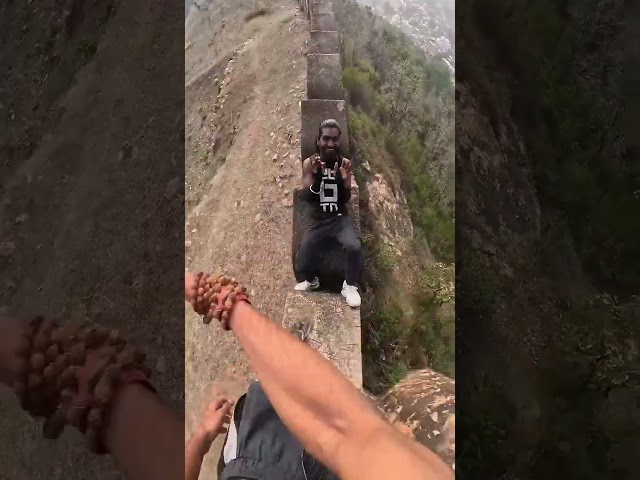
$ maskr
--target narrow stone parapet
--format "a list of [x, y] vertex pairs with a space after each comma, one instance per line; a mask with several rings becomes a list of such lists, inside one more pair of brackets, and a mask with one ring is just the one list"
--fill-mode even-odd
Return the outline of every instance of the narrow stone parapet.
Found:
[[298, 322], [312, 322], [314, 327], [307, 342], [313, 348], [320, 352], [336, 366], [357, 388], [362, 389], [361, 321], [359, 309], [353, 309], [346, 305], [342, 296], [328, 293], [310, 293], [293, 291], [287, 294], [283, 325], [287, 327]]

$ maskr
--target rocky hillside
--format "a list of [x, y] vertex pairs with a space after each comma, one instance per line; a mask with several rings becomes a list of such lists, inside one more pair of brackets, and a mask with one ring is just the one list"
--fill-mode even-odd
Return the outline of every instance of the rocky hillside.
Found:
[[464, 62], [459, 61], [456, 81], [457, 240], [459, 248], [456, 263], [458, 276], [457, 327], [458, 370], [465, 373], [458, 380], [459, 398], [468, 399], [458, 418], [459, 450], [467, 453], [457, 472], [462, 478], [604, 478], [613, 471], [622, 477], [632, 472], [634, 447], [627, 436], [639, 419], [633, 406], [638, 370], [638, 271], [631, 259], [638, 259], [638, 233], [637, 164], [631, 162], [616, 124], [620, 107], [617, 94], [619, 30], [609, 2], [591, 2], [587, 5], [515, 2], [464, 3], [458, 5], [458, 46], [465, 51]]
[[350, 0], [333, 1], [339, 26], [343, 68], [343, 81], [349, 104], [349, 128], [352, 152], [357, 163], [356, 175], [361, 188], [361, 215], [368, 256], [365, 283], [366, 292], [362, 309], [365, 385], [374, 392], [396, 383], [408, 369], [429, 367], [450, 376], [454, 376], [453, 315], [454, 296], [453, 273], [454, 228], [453, 141], [453, 90], [451, 76], [444, 66], [435, 62], [413, 40], [370, 9]]
[[375, 13], [381, 16], [412, 38], [414, 42], [424, 50], [430, 58], [441, 59], [446, 64], [453, 74], [455, 74], [455, 2], [451, 0], [362, 0], [361, 3], [371, 7]]

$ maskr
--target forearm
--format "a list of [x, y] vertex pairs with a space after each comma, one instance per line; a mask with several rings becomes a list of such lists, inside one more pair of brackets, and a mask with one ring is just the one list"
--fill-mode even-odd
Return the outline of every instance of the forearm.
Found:
[[127, 478], [144, 480], [159, 479], [169, 480], [181, 477], [184, 460], [183, 454], [184, 422], [178, 415], [161, 402], [157, 395], [140, 386], [132, 385], [123, 390], [117, 397], [114, 403], [105, 434], [105, 441], [116, 461]]
[[323, 356], [244, 303], [239, 303], [234, 310], [231, 320], [231, 327], [245, 351], [250, 362], [271, 402], [285, 424], [313, 455], [331, 468], [337, 468], [335, 450], [349, 435], [356, 435], [381, 421], [371, 406], [358, 390]]
[[346, 190], [350, 193], [352, 186], [352, 176], [350, 175], [348, 175], [346, 179], [345, 177], [343, 180], [343, 185]]
[[308, 189], [313, 185], [315, 180], [314, 176], [310, 174], [307, 174], [302, 177], [302, 186], [304, 189]]
[[320, 193], [322, 181], [322, 176], [318, 174], [315, 174], [310, 181], [311, 182], [309, 188], [312, 194], [318, 195]]
[[185, 448], [185, 480], [197, 480], [199, 476], [204, 458], [207, 451], [205, 436], [201, 431], [197, 431], [190, 439]]
[[338, 453], [337, 461], [341, 466], [341, 476], [345, 479], [357, 479], [364, 478], [372, 480], [395, 478], [401, 478], [405, 480], [454, 480], [454, 471], [437, 455], [399, 431], [390, 424], [386, 423], [376, 430], [372, 431], [366, 441], [355, 443], [345, 443]]
[[352, 176], [348, 175], [348, 179], [345, 179], [340, 173], [337, 177], [338, 188], [340, 193], [340, 198], [342, 198], [344, 202], [348, 202], [351, 196], [351, 177]]

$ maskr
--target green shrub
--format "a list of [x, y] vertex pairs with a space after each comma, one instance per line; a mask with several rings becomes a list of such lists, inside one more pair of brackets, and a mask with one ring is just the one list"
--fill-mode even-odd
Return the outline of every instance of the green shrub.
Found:
[[391, 247], [385, 243], [382, 243], [378, 255], [378, 264], [380, 268], [384, 274], [390, 274], [396, 266], [397, 262], [397, 257], [395, 253]]
[[[455, 232], [453, 198], [454, 169], [451, 161], [454, 145], [454, 90], [451, 75], [443, 62], [428, 59], [422, 50], [396, 28], [351, 0], [333, 2], [340, 33], [343, 82], [350, 106], [347, 112], [352, 155], [368, 162], [375, 173], [382, 173], [395, 191], [400, 187], [405, 195], [414, 228], [416, 249], [412, 259], [421, 264], [427, 246], [435, 257], [447, 263], [453, 262]], [[454, 374], [454, 319], [452, 298], [442, 302], [440, 282], [452, 287], [452, 273], [436, 270], [429, 272], [433, 284], [427, 282], [411, 295], [396, 279], [398, 259], [393, 249], [381, 240], [367, 210], [366, 202], [360, 201], [370, 260], [367, 264], [367, 286], [375, 292], [372, 304], [362, 309], [364, 374], [366, 387], [375, 392], [393, 385], [407, 368], [430, 367], [450, 375]], [[361, 200], [366, 196], [366, 180], [355, 170], [362, 191]], [[392, 294], [388, 285], [395, 285]]]

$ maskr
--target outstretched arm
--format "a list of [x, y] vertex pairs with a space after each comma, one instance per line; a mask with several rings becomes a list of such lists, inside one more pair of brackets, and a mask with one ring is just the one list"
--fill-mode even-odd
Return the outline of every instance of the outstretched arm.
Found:
[[[104, 432], [104, 442], [127, 478], [143, 480], [162, 479], [171, 480], [181, 478], [184, 461], [182, 446], [184, 431], [184, 420], [165, 405], [158, 396], [143, 387], [133, 384], [121, 389], [113, 401]], [[20, 368], [18, 354], [23, 325], [16, 320], [0, 318], [0, 382], [10, 387], [16, 379]]]
[[308, 451], [345, 480], [402, 478], [407, 479], [453, 479], [453, 471], [434, 453], [403, 435], [381, 417], [356, 387], [319, 353], [242, 301], [233, 308], [229, 326], [237, 337], [272, 404], [282, 420]]

